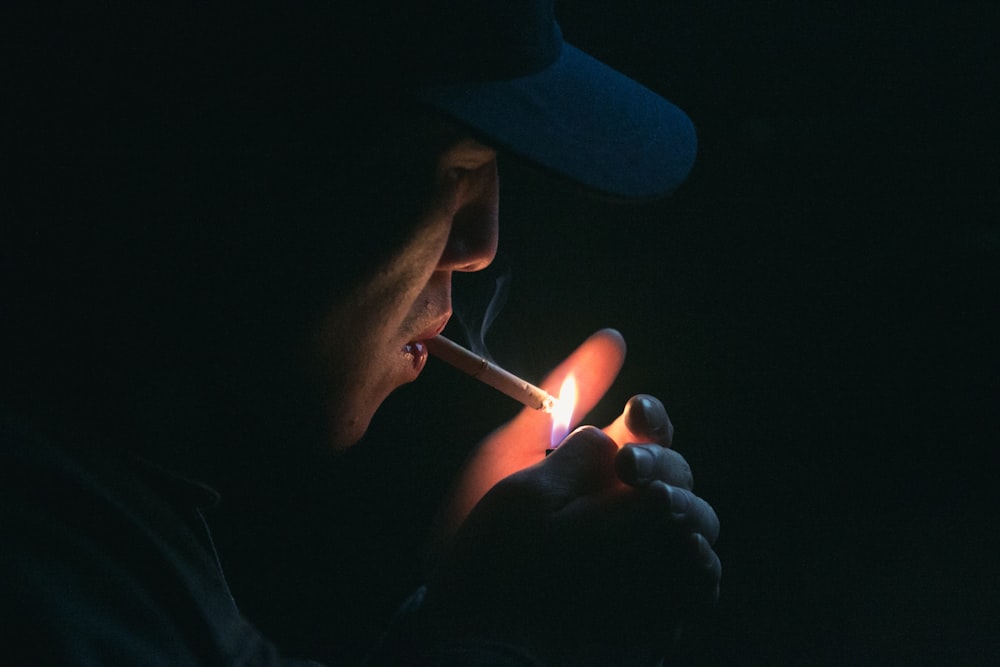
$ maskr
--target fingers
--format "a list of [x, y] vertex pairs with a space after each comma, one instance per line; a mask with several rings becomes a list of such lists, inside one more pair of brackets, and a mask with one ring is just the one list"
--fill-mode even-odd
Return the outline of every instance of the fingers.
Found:
[[674, 430], [673, 425], [661, 401], [651, 395], [639, 394], [629, 399], [622, 413], [614, 422], [603, 430], [620, 445], [628, 443], [655, 443], [665, 447], [671, 447]]
[[692, 573], [695, 578], [693, 582], [695, 590], [701, 591], [700, 599], [695, 601], [710, 604], [717, 602], [720, 595], [720, 587], [722, 572], [721, 561], [706, 537], [698, 533], [690, 534], [688, 539], [690, 552], [692, 556]]
[[693, 489], [693, 475], [689, 464], [677, 451], [654, 444], [630, 444], [623, 447], [618, 453], [615, 460], [615, 469], [619, 477], [623, 482], [632, 486], [642, 487], [656, 481], [661, 481], [673, 486], [688, 490]]
[[[468, 461], [441, 511], [438, 532], [444, 540], [449, 538], [483, 495], [503, 478], [538, 463], [544, 459], [546, 447], [550, 444], [552, 425], [551, 415], [526, 407], [512, 420], [486, 438]], [[576, 423], [580, 417], [590, 411], [611, 385], [623, 364], [626, 350], [625, 341], [619, 332], [605, 328], [591, 335], [545, 379], [541, 386], [549, 392], [556, 394], [567, 374], [573, 372], [577, 378], [579, 393], [572, 422]]]
[[662, 506], [669, 514], [670, 526], [683, 528], [686, 532], [701, 534], [710, 546], [719, 538], [720, 522], [714, 509], [705, 501], [688, 490], [657, 480], [648, 485], [642, 492], [649, 499], [656, 504]]
[[655, 503], [665, 509], [664, 537], [672, 535], [681, 539], [681, 559], [674, 564], [684, 576], [684, 597], [694, 606], [711, 605], [719, 599], [722, 570], [721, 562], [713, 547], [719, 536], [720, 528], [718, 516], [709, 504], [689, 491], [657, 481], [639, 491], [653, 497]]
[[617, 445], [599, 429], [587, 426], [579, 428], [568, 436], [563, 442], [541, 465], [541, 469], [545, 471], [543, 477], [549, 491], [564, 497], [568, 501], [578, 496], [593, 493], [609, 486], [618, 484], [614, 463], [617, 452]]
[[628, 429], [637, 439], [630, 442], [652, 442], [670, 448], [674, 431], [674, 427], [664, 406], [660, 400], [652, 396], [644, 394], [640, 394], [631, 398], [627, 403], [623, 412], [625, 424]]
[[647, 486], [613, 497], [615, 512], [602, 517], [598, 524], [605, 528], [620, 521], [618, 530], [611, 541], [629, 555], [623, 562], [632, 564], [642, 576], [652, 572], [659, 572], [658, 565], [666, 566], [669, 573], [664, 578], [650, 577], [634, 582], [661, 597], [666, 596], [679, 609], [692, 609], [710, 605], [718, 600], [721, 577], [721, 562], [713, 547], [720, 533], [719, 520], [712, 506], [689, 491], [657, 480]]

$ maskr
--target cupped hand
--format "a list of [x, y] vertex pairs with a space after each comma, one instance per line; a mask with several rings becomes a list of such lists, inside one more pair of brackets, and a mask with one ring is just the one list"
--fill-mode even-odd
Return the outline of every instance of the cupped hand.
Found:
[[[660, 400], [639, 394], [628, 401], [621, 415], [602, 430], [585, 426], [572, 432], [547, 459], [544, 452], [550, 444], [551, 416], [527, 409], [488, 437], [471, 460], [448, 511], [437, 567], [428, 584], [429, 613], [444, 634], [484, 636], [517, 643], [563, 659], [586, 645], [614, 664], [645, 664], [663, 652], [678, 624], [692, 608], [713, 602], [717, 597], [722, 567], [712, 547], [719, 534], [719, 521], [711, 506], [693, 493], [693, 474], [683, 457], [671, 449], [674, 428]], [[590, 337], [541, 383], [553, 395], [569, 372], [576, 374], [579, 391], [575, 420], [589, 411], [609, 388], [624, 361], [625, 345], [617, 331], [603, 330]]]
[[[501, 479], [541, 461], [551, 443], [552, 431], [552, 416], [536, 409], [524, 408], [512, 419], [484, 439], [464, 467], [439, 517], [436, 540], [439, 544], [447, 542], [478, 501]], [[570, 373], [574, 373], [579, 389], [573, 423], [591, 410], [608, 390], [623, 365], [626, 349], [625, 341], [618, 331], [611, 329], [602, 329], [590, 336], [540, 383], [541, 387], [557, 397], [564, 379]]]
[[615, 457], [614, 464], [617, 479], [621, 482], [649, 494], [667, 496], [671, 514], [675, 522], [672, 530], [681, 530], [683, 539], [689, 544], [687, 565], [691, 576], [690, 601], [697, 604], [718, 600], [721, 575], [721, 563], [713, 548], [720, 531], [720, 520], [711, 505], [693, 493], [694, 479], [691, 468], [682, 455], [672, 449], [674, 427], [662, 402], [652, 396], [641, 394], [631, 397], [621, 415], [603, 430], [620, 448]]
[[690, 492], [690, 471], [678, 465], [683, 459], [661, 446], [649, 444], [630, 447], [629, 451], [655, 447], [651, 479], [627, 486], [618, 476], [620, 447], [609, 435], [593, 427], [584, 427], [573, 432], [551, 456], [503, 479], [484, 496], [464, 523], [427, 586], [427, 613], [436, 632], [445, 637], [480, 637], [523, 646], [544, 658], [581, 660], [583, 654], [600, 657], [598, 664], [652, 664], [666, 649], [679, 622], [692, 607], [712, 601], [717, 593], [720, 566], [710, 544], [719, 528], [712, 508]]

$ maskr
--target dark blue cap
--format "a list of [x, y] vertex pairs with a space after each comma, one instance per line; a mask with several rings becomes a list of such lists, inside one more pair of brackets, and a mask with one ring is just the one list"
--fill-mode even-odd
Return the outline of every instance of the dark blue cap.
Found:
[[[670, 102], [565, 42], [554, 16], [553, 0], [371, 0], [343, 3], [326, 1], [296, 3], [131, 3], [126, 10], [101, 3], [38, 11], [39, 29], [48, 40], [34, 40], [34, 28], [22, 30], [26, 43], [14, 50], [40, 74], [24, 73], [22, 90], [51, 95], [54, 102], [39, 119], [46, 120], [50, 110], [66, 109], [73, 116], [66, 124], [81, 124], [88, 108], [101, 123], [112, 117], [102, 107], [107, 98], [139, 118], [191, 119], [194, 124], [216, 112], [227, 129], [260, 120], [269, 124], [264, 136], [281, 131], [309, 133], [298, 120], [276, 125], [272, 119], [315, 104], [323, 121], [349, 128], [362, 117], [376, 121], [399, 106], [399, 95], [418, 99], [482, 134], [488, 141], [598, 191], [631, 199], [650, 199], [670, 193], [688, 176], [696, 154], [696, 133], [687, 116]], [[329, 99], [341, 117], [328, 119]]]
[[420, 99], [479, 132], [495, 144], [597, 191], [631, 199], [652, 199], [671, 193], [686, 179], [695, 159], [697, 143], [694, 126], [682, 110], [652, 91], [565, 42], [554, 16], [552, 0], [467, 0], [461, 3], [445, 2], [451, 14], [433, 19], [448, 32], [436, 58], [430, 57], [427, 82], [418, 89]]

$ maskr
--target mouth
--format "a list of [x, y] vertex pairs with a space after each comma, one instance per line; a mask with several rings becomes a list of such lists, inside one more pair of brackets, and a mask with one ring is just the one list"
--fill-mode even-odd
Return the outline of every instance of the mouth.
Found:
[[405, 356], [410, 357], [414, 368], [419, 372], [426, 363], [428, 357], [428, 353], [425, 341], [438, 335], [443, 331], [450, 318], [452, 313], [448, 312], [438, 318], [415, 336], [413, 339], [404, 344], [402, 350]]

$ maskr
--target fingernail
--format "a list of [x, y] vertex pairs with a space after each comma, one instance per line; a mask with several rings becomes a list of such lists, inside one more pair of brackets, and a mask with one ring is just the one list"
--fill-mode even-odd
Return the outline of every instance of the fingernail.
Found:
[[655, 461], [652, 453], [643, 447], [633, 447], [632, 451], [635, 470], [635, 482], [645, 482], [652, 478]]
[[635, 433], [658, 437], [667, 435], [670, 428], [670, 422], [662, 402], [652, 396], [642, 394], [634, 396], [627, 404], [625, 409], [626, 425]]

